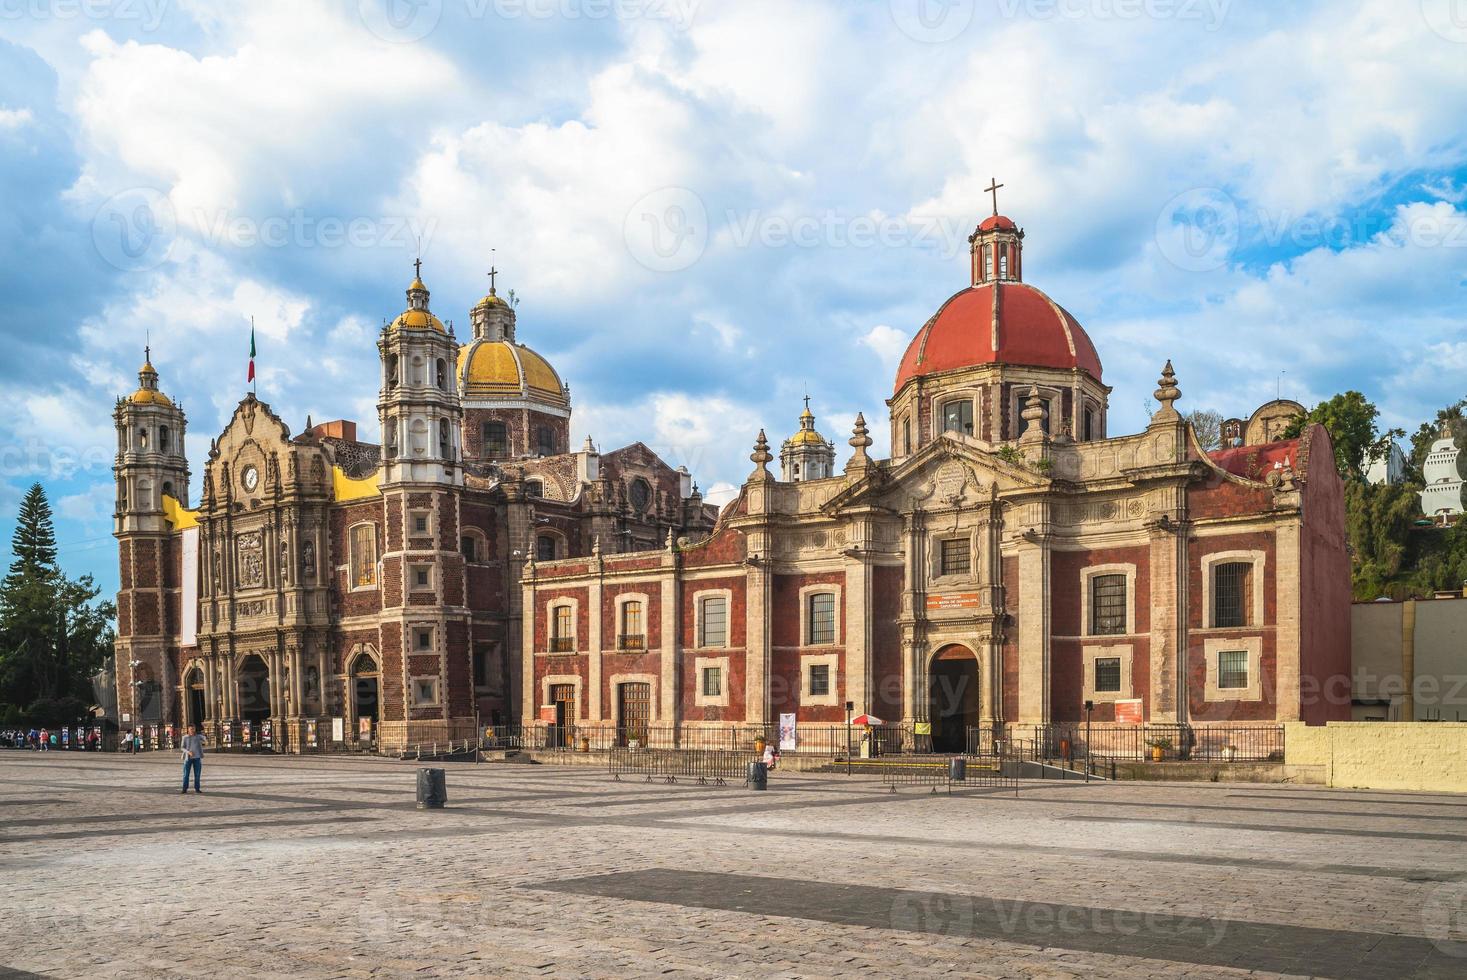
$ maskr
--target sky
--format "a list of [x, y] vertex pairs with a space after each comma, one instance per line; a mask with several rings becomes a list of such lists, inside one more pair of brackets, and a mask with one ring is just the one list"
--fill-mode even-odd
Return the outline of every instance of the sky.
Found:
[[1141, 429], [1162, 363], [1173, 360], [1186, 408], [1243, 416], [1277, 394], [1311, 404], [1353, 387], [1380, 406], [1383, 424], [1413, 429], [1467, 389], [1467, 0], [735, 0], [249, 0], [0, 0], [0, 386], [0, 540], [8, 544], [23, 489], [39, 480], [55, 505], [62, 566], [117, 589], [111, 522], [114, 400], [134, 390], [146, 342], [165, 389], [186, 410], [195, 499], [208, 446], [243, 396], [251, 317], [258, 333], [259, 394], [299, 433], [307, 419], [351, 418], [376, 439], [377, 328], [402, 310], [417, 255], [437, 313], [464, 335], [491, 264], [519, 300], [518, 339], [547, 356], [572, 388], [572, 445], [591, 435], [603, 451], [638, 439], [692, 472], [713, 501], [725, 501], [753, 467], [747, 458], [761, 426], [775, 444], [795, 429], [804, 394], [843, 461], [855, 413], [865, 413], [879, 454], [887, 453], [886, 400], [904, 345], [945, 299], [967, 285], [966, 237], [992, 207], [984, 188], [997, 178], [999, 208], [1026, 228], [1024, 275], [1084, 323], [1105, 365], [1112, 435]]

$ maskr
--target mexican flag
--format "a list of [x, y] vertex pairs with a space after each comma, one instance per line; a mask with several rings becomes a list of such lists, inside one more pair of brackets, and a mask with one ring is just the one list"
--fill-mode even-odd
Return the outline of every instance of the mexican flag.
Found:
[[247, 378], [247, 382], [253, 382], [255, 378], [255, 366], [254, 361], [256, 354], [256, 349], [254, 327], [252, 322], [251, 332], [249, 358]]

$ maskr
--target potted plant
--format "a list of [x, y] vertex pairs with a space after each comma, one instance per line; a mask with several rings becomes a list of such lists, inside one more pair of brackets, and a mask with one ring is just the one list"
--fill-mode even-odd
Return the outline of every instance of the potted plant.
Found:
[[1171, 739], [1164, 737], [1146, 739], [1146, 743], [1151, 749], [1152, 761], [1157, 762], [1162, 761], [1166, 752], [1172, 748], [1172, 744]]

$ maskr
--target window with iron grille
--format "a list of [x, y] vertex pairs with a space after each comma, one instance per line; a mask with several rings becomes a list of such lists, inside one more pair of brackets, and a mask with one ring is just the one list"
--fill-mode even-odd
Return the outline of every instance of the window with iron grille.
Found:
[[1095, 575], [1091, 579], [1091, 618], [1090, 635], [1117, 635], [1127, 633], [1127, 580], [1124, 574]]
[[969, 543], [968, 539], [947, 539], [940, 542], [940, 574], [944, 575], [967, 574], [971, 571], [971, 559]]
[[553, 608], [553, 630], [550, 649], [554, 652], [566, 652], [572, 650], [574, 642], [573, 627], [573, 611], [570, 605], [560, 605]]
[[351, 552], [352, 588], [376, 586], [376, 549], [375, 526], [363, 524], [353, 527], [351, 535]]
[[1220, 690], [1233, 690], [1248, 688], [1248, 651], [1219, 651], [1218, 656], [1218, 676], [1217, 685]]
[[809, 695], [814, 696], [827, 696], [830, 692], [830, 668], [828, 664], [814, 664], [809, 667]]
[[830, 645], [835, 643], [836, 634], [835, 611], [835, 595], [831, 593], [818, 593], [808, 596], [808, 645]]
[[1094, 689], [1096, 693], [1117, 693], [1121, 691], [1121, 660], [1118, 656], [1110, 658], [1097, 658], [1094, 663], [1095, 676], [1094, 681]]
[[725, 596], [705, 597], [700, 602], [701, 617], [700, 626], [699, 647], [721, 647], [727, 644], [727, 606]]
[[630, 600], [622, 604], [621, 617], [621, 631], [619, 647], [626, 650], [643, 649], [645, 645], [642, 602], [634, 600]]
[[496, 421], [488, 421], [483, 424], [482, 431], [482, 437], [485, 455], [494, 456], [502, 456], [507, 455], [509, 451], [507, 427], [505, 423]]
[[973, 401], [966, 400], [947, 402], [943, 407], [943, 425], [944, 431], [952, 431], [971, 435], [973, 431]]
[[720, 667], [705, 667], [702, 672], [702, 694], [706, 697], [722, 697], [722, 672]]
[[1249, 621], [1252, 564], [1248, 562], [1225, 562], [1213, 566], [1213, 626], [1222, 628], [1252, 625]]

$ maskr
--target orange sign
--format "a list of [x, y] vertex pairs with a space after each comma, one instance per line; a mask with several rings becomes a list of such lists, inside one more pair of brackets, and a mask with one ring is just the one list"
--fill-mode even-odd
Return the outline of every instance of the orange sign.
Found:
[[972, 592], [970, 593], [958, 593], [938, 596], [928, 595], [926, 602], [927, 610], [944, 610], [978, 608], [980, 604], [980, 593]]
[[540, 713], [539, 721], [552, 724], [556, 723], [556, 705], [541, 705], [539, 715]]
[[1128, 724], [1139, 725], [1143, 724], [1142, 700], [1138, 699], [1131, 700], [1119, 700], [1114, 702], [1115, 720], [1116, 724]]

